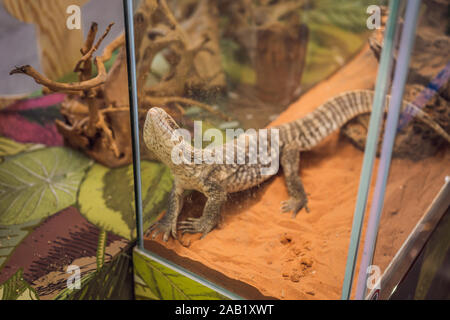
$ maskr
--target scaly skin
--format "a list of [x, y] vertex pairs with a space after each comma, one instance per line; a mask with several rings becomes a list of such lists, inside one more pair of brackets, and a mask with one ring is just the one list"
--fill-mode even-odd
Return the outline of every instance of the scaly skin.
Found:
[[[219, 223], [222, 204], [226, 201], [228, 193], [241, 191], [260, 184], [276, 172], [269, 174], [262, 174], [261, 169], [269, 167], [260, 163], [259, 158], [255, 164], [249, 164], [249, 157], [251, 137], [256, 137], [246, 133], [238, 138], [214, 148], [214, 152], [232, 146], [236, 154], [244, 147], [246, 160], [243, 164], [229, 163], [219, 164], [202, 162], [197, 164], [195, 162], [175, 164], [171, 156], [173, 148], [183, 146], [186, 151], [185, 155], [193, 160], [195, 154], [204, 155], [205, 150], [195, 148], [175, 134], [174, 130], [180, 128], [173, 119], [163, 110], [159, 108], [152, 108], [148, 112], [144, 127], [144, 141], [147, 147], [164, 163], [170, 168], [174, 178], [174, 185], [170, 195], [168, 210], [163, 218], [149, 229], [154, 239], [161, 231], [166, 242], [171, 234], [176, 240], [177, 222], [178, 216], [183, 206], [184, 190], [196, 190], [203, 193], [208, 198], [201, 218], [189, 218], [185, 221], [180, 222], [180, 229], [184, 233], [201, 233], [203, 238]], [[333, 132], [340, 128], [348, 121], [357, 115], [370, 112], [373, 99], [373, 92], [366, 90], [345, 92], [333, 98], [317, 108], [313, 112], [298, 120], [275, 127], [279, 132], [279, 156], [271, 159], [279, 162], [284, 172], [289, 199], [282, 202], [282, 212], [292, 212], [294, 218], [303, 208], [309, 213], [308, 200], [302, 182], [299, 176], [300, 152], [310, 150]], [[415, 106], [405, 102], [403, 106], [403, 111], [412, 113], [450, 142], [450, 136], [428, 116]], [[237, 144], [238, 139], [244, 139], [245, 144]], [[268, 143], [267, 150], [272, 146]]]

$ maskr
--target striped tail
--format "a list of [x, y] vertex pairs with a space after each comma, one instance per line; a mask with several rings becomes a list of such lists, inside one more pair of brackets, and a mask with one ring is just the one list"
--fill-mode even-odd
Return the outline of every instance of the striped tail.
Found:
[[[373, 102], [374, 92], [370, 90], [357, 90], [345, 92], [332, 98], [304, 117], [292, 122], [279, 126], [280, 132], [280, 138], [282, 142], [289, 145], [294, 144], [298, 146], [300, 150], [310, 150], [328, 136], [341, 127], [350, 120], [358, 115], [371, 112]], [[428, 115], [416, 106], [411, 103], [404, 101], [402, 107], [402, 111], [410, 114], [418, 118], [450, 143], [450, 135], [441, 127]], [[390, 97], [388, 95], [385, 107], [389, 106]]]

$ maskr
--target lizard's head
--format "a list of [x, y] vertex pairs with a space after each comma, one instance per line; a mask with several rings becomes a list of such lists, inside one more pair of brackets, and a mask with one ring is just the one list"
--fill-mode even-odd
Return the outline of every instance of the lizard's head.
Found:
[[153, 107], [148, 111], [145, 123], [145, 126], [150, 126], [152, 130], [156, 132], [158, 137], [162, 138], [165, 137], [170, 138], [174, 130], [178, 129], [180, 128], [172, 117], [168, 114], [161, 108]]
[[148, 111], [144, 125], [143, 134], [144, 141], [147, 147], [156, 154], [160, 158], [164, 157], [178, 143], [172, 139], [175, 130], [180, 128], [171, 116], [162, 109], [161, 108], [153, 107]]

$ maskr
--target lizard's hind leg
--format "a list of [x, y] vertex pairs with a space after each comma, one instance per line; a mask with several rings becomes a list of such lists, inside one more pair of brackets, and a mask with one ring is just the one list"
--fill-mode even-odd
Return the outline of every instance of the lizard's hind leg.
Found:
[[303, 184], [299, 176], [300, 152], [297, 147], [284, 147], [281, 153], [281, 165], [283, 169], [284, 174], [287, 188], [290, 198], [286, 201], [282, 201], [282, 212], [292, 212], [294, 218], [301, 209], [305, 208], [306, 212], [309, 212], [309, 209], [307, 205], [307, 196], [304, 189]]
[[158, 234], [162, 232], [163, 234], [163, 240], [167, 241], [171, 233], [174, 239], [177, 239], [177, 233], [176, 235], [177, 227], [177, 219], [180, 212], [183, 206], [184, 198], [184, 191], [175, 180], [173, 187], [169, 196], [169, 205], [166, 214], [156, 224], [152, 225], [146, 235], [150, 235], [153, 231], [152, 239], [155, 239]]

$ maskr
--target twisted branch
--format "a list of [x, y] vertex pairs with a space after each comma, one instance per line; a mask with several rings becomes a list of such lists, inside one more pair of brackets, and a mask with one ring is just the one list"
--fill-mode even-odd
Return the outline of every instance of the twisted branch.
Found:
[[109, 44], [104, 48], [102, 55], [100, 58], [104, 62], [108, 61], [111, 57], [113, 52], [118, 48], [124, 45], [125, 41], [125, 36], [123, 32], [121, 35], [120, 35], [116, 38]]
[[86, 50], [88, 44], [89, 45], [90, 43], [91, 47], [90, 48], [84, 55], [77, 63], [75, 67], [74, 72], [77, 72], [82, 71], [80, 67], [82, 63], [89, 62], [92, 57], [92, 56], [98, 49], [103, 40], [109, 32], [112, 27], [115, 23], [110, 23], [106, 29], [103, 35], [102, 35], [94, 46], [92, 46], [93, 41], [92, 36], [94, 39], [98, 28], [93, 25], [97, 23], [94, 23], [91, 27], [89, 34], [84, 47], [82, 50]]
[[62, 83], [54, 81], [44, 76], [37, 71], [29, 65], [22, 66], [16, 67], [9, 73], [10, 75], [17, 74], [25, 74], [33, 78], [35, 82], [44, 86], [53, 91], [57, 92], [74, 93], [74, 92], [88, 90], [96, 87], [104, 83], [106, 79], [106, 71], [103, 63], [100, 58], [96, 57], [94, 61], [98, 69], [98, 73], [96, 77], [88, 80], [76, 83]]

